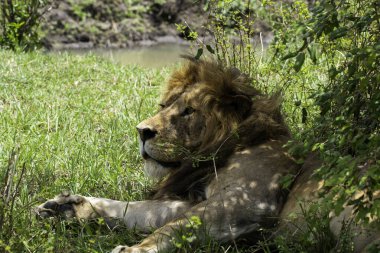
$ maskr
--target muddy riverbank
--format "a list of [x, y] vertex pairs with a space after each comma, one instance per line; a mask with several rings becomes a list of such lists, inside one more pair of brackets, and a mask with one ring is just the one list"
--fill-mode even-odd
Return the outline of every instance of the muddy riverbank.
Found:
[[202, 8], [202, 3], [194, 4], [192, 0], [159, 1], [113, 0], [87, 0], [83, 1], [75, 0], [64, 0], [57, 2], [56, 6], [46, 14], [44, 23], [42, 29], [44, 33], [43, 38], [43, 43], [46, 48], [51, 49], [74, 49], [97, 48], [123, 48], [135, 46], [147, 46], [159, 43], [186, 43], [181, 38], [179, 33], [176, 29], [175, 24], [186, 22], [191, 24], [195, 29], [199, 29], [207, 18]]
[[[128, 48], [138, 46], [147, 46], [172, 43], [179, 44], [189, 44], [182, 37], [181, 33], [177, 31], [176, 24], [189, 24], [193, 30], [198, 32], [200, 36], [210, 36], [202, 27], [207, 21], [207, 14], [204, 9], [206, 0], [195, 1], [191, 0], [85, 0], [63, 0], [61, 1], [56, 1], [54, 8], [45, 15], [45, 21], [42, 26], [43, 36], [43, 44], [45, 48], [54, 50], [77, 49], [104, 48]], [[262, 33], [266, 39], [270, 33], [270, 29], [263, 23], [257, 22], [258, 26], [254, 28], [257, 33]]]

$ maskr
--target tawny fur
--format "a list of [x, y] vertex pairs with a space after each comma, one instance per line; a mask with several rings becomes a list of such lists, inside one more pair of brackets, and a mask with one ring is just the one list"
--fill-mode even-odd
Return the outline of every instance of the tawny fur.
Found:
[[281, 114], [280, 99], [278, 94], [271, 96], [262, 95], [259, 91], [252, 86], [250, 78], [235, 68], [226, 68], [214, 61], [199, 61], [191, 59], [185, 65], [172, 74], [163, 93], [160, 104], [164, 106], [173, 103], [186, 89], [191, 91], [194, 84], [202, 84], [202, 94], [197, 97], [204, 111], [209, 112], [207, 124], [209, 129], [203, 136], [203, 144], [192, 154], [194, 158], [215, 156], [214, 160], [199, 163], [194, 169], [192, 157], [182, 162], [181, 168], [174, 171], [158, 185], [154, 198], [158, 199], [166, 197], [173, 198], [188, 198], [192, 200], [202, 199], [197, 195], [200, 187], [208, 183], [209, 177], [215, 172], [210, 163], [217, 162], [216, 168], [221, 168], [230, 155], [239, 147], [250, 146], [267, 140], [290, 135]]

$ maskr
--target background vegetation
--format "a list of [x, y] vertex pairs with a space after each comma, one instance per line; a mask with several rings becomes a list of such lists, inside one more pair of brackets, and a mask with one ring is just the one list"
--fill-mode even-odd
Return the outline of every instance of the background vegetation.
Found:
[[[376, 197], [380, 189], [380, 139], [379, 131], [380, 109], [380, 27], [379, 5], [377, 0], [320, 0], [311, 5], [304, 1], [223, 1], [209, 0], [201, 2], [208, 19], [203, 31], [187, 22], [178, 23], [177, 29], [193, 42], [195, 57], [215, 57], [226, 64], [235, 66], [250, 74], [254, 85], [269, 93], [280, 90], [284, 96], [284, 113], [297, 141], [290, 149], [300, 156], [316, 150], [325, 162], [316, 175], [325, 179], [325, 206], [316, 206], [304, 213], [309, 223], [309, 230], [299, 238], [281, 238], [274, 242], [265, 240], [257, 247], [246, 248], [217, 244], [211, 240], [202, 245], [194, 245], [192, 241], [193, 233], [173, 240], [181, 251], [218, 252], [252, 252], [260, 249], [265, 252], [327, 252], [332, 250], [349, 253], [352, 249], [348, 234], [336, 241], [328, 231], [328, 214], [331, 208], [338, 214], [345, 203], [354, 204], [358, 222], [377, 226], [380, 213], [380, 199]], [[29, 14], [27, 6], [19, 4], [18, 18], [8, 19], [10, 11], [2, 15], [2, 32], [0, 58], [4, 59], [0, 68], [0, 252], [106, 252], [118, 244], [133, 244], [143, 236], [137, 232], [123, 230], [122, 225], [111, 231], [101, 219], [84, 225], [69, 221], [46, 220], [41, 221], [34, 218], [32, 207], [65, 189], [74, 193], [128, 200], [138, 200], [143, 198], [149, 185], [140, 169], [141, 163], [137, 150], [135, 127], [139, 121], [153, 113], [159, 88], [170, 69], [153, 70], [118, 66], [92, 56], [78, 57], [66, 54], [46, 55], [39, 52], [15, 53], [4, 49], [33, 49], [38, 39], [37, 22], [29, 26], [20, 38], [18, 34], [28, 18], [39, 13]], [[274, 41], [264, 50], [261, 36], [255, 29], [257, 22], [263, 22], [274, 31]], [[208, 33], [212, 40], [206, 40], [201, 35]], [[200, 225], [195, 221], [194, 230]], [[10, 7], [2, 1], [3, 7]]]
[[47, 0], [29, 0], [25, 1], [15, 0], [5, 1], [0, 1], [0, 35], [1, 33], [0, 41], [0, 45], [2, 48], [6, 48], [14, 50], [25, 50], [27, 51], [37, 49], [40, 45], [40, 40], [38, 30], [42, 17], [48, 9], [53, 1]]

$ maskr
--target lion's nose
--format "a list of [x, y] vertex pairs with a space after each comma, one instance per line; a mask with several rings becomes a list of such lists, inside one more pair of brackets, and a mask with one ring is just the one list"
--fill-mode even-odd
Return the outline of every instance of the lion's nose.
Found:
[[154, 138], [157, 132], [154, 128], [145, 124], [140, 123], [137, 127], [136, 127], [139, 134], [141, 140], [144, 142], [149, 139]]

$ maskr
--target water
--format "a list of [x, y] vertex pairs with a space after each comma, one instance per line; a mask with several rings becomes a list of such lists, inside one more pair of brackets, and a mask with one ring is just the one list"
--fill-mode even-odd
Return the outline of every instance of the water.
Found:
[[102, 57], [109, 59], [113, 62], [129, 65], [135, 64], [143, 67], [152, 68], [159, 68], [172, 65], [177, 63], [181, 61], [180, 55], [184, 54], [189, 53], [189, 47], [187, 46], [176, 44], [161, 44], [157, 45], [146, 47], [127, 49], [101, 49], [79, 50], [70, 50], [71, 53], [80, 54], [93, 53]]

